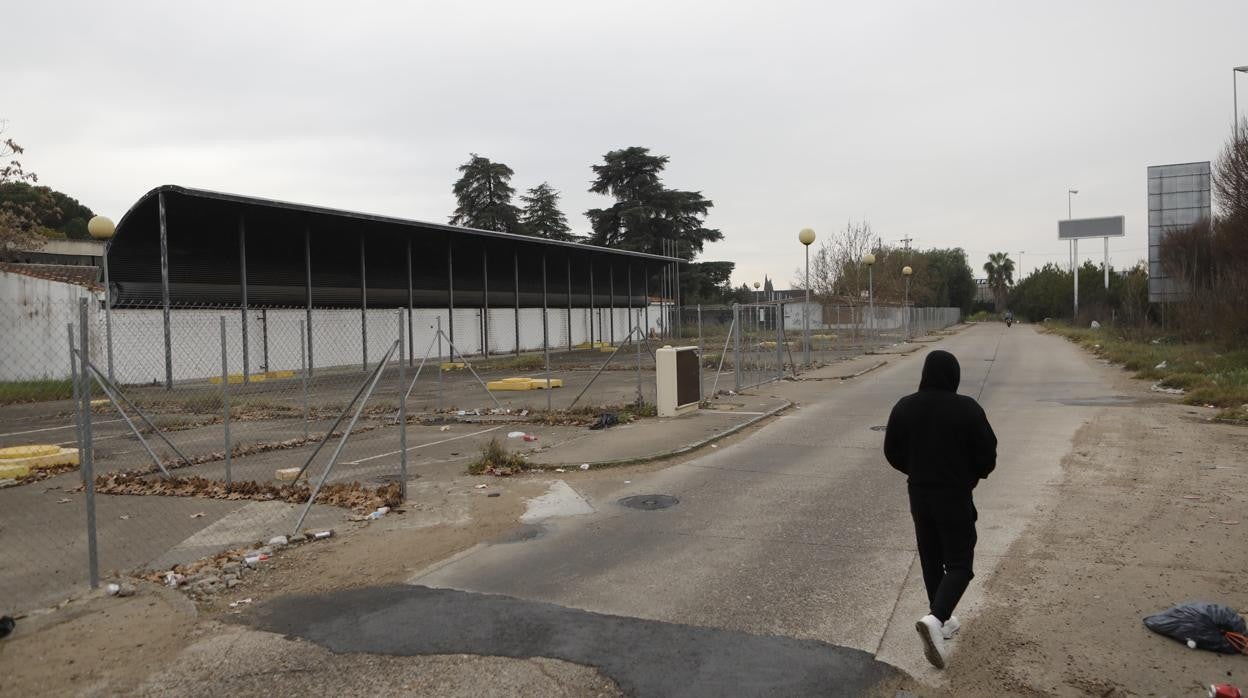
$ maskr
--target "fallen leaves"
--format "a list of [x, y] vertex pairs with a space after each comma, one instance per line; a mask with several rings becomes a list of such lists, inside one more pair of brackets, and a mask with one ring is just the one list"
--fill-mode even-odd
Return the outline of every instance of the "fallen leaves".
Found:
[[[305, 502], [312, 494], [307, 485], [262, 483], [251, 481], [227, 483], [196, 476], [183, 478], [177, 477], [168, 479], [147, 477], [146, 473], [122, 471], [97, 476], [95, 483], [97, 491], [104, 494], [191, 497], [227, 500], [280, 501], [295, 503]], [[316, 503], [356, 510], [374, 510], [382, 506], [398, 506], [401, 502], [401, 483], [394, 482], [372, 488], [352, 482], [327, 484], [318, 492]], [[204, 512], [198, 512], [190, 518], [201, 518]]]

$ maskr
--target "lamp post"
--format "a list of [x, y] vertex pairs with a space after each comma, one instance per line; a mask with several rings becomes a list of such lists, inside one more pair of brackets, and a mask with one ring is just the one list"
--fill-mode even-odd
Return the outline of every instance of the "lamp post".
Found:
[[907, 341], [911, 338], [910, 325], [910, 319], [911, 313], [908, 300], [910, 285], [910, 278], [913, 272], [912, 268], [907, 265], [902, 268], [902, 274], [905, 279], [905, 297], [903, 305], [904, 312], [906, 313], [905, 319], [906, 327], [906, 337]]
[[804, 228], [799, 233], [799, 240], [805, 247], [806, 268], [805, 275], [805, 302], [803, 310], [805, 363], [809, 367], [811, 363], [809, 314], [811, 298], [810, 289], [809, 266], [809, 253], [810, 245], [815, 241], [815, 232], [810, 228]]
[[[1073, 280], [1073, 316], [1072, 321], [1078, 323], [1078, 263], [1077, 259], [1078, 251], [1078, 238], [1072, 238], [1070, 242], [1071, 244], [1071, 269]], [[1071, 202], [1073, 195], [1079, 194], [1077, 189], [1068, 189], [1068, 220], [1072, 220], [1072, 211]]]
[[[755, 291], [756, 306], [761, 304], [761, 283], [756, 281], [753, 284]], [[756, 324], [762, 320], [762, 310], [760, 306], [754, 314]]]
[[113, 347], [111, 331], [111, 290], [109, 274], [108, 254], [115, 231], [114, 223], [108, 218], [104, 216], [95, 216], [88, 221], [87, 228], [89, 235], [93, 238], [105, 242], [102, 256], [103, 276], [105, 291], [105, 308], [106, 342], [107, 365], [109, 380], [115, 383], [113, 353]]
[[1023, 277], [1023, 256], [1025, 251], [1020, 250], [1019, 255], [1019, 279], [1021, 280]]
[[1234, 137], [1237, 143], [1239, 139], [1239, 116], [1237, 100], [1237, 73], [1248, 73], [1248, 65], [1233, 68], [1233, 103], [1234, 117], [1233, 121], [1234, 129]]
[[874, 335], [874, 329], [875, 321], [873, 297], [873, 266], [876, 261], [875, 254], [867, 253], [862, 260], [868, 267], [869, 277], [869, 305], [870, 323], [869, 334]]

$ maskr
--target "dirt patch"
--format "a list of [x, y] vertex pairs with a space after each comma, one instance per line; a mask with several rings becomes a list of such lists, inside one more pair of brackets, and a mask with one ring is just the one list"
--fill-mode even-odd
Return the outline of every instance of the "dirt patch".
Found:
[[1248, 589], [1242, 581], [1248, 558], [1241, 521], [1248, 495], [1248, 468], [1242, 457], [1248, 447], [1248, 432], [1238, 427], [1207, 422], [1206, 410], [1158, 403], [1102, 411], [1077, 433], [1071, 454], [1066, 457], [1055, 505], [1017, 540], [986, 585], [988, 602], [977, 616], [969, 619], [946, 677], [958, 695], [1188, 695], [1213, 682], [1248, 683], [1248, 658], [1192, 650], [1145, 629], [1142, 617], [1185, 601], [1208, 599], [1248, 613]]
[[143, 585], [138, 595], [125, 598], [109, 597], [96, 593], [55, 610], [19, 619], [14, 634], [0, 642], [0, 694], [17, 696], [54, 695], [127, 695], [150, 674], [167, 666], [179, 652], [202, 633], [195, 626], [196, 611], [192, 604], [173, 592]]

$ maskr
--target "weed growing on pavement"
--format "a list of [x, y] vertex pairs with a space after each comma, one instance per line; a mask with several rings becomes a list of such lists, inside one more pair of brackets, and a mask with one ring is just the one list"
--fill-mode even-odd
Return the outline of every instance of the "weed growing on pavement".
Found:
[[469, 466], [469, 473], [475, 475], [488, 474], [506, 476], [520, 472], [527, 467], [527, 463], [521, 455], [508, 451], [497, 438], [493, 438], [482, 448], [480, 458]]
[[1243, 406], [1248, 403], [1248, 348], [1224, 346], [1207, 342], [1185, 342], [1159, 334], [1148, 334], [1136, 330], [1129, 336], [1120, 329], [1105, 327], [1096, 329], [1072, 327], [1064, 324], [1048, 323], [1045, 330], [1065, 337], [1096, 354], [1133, 372], [1136, 378], [1157, 381], [1161, 387], [1184, 389], [1183, 402], [1187, 404], [1208, 405], [1227, 408], [1220, 417], [1228, 419], [1237, 419], [1247, 411]]

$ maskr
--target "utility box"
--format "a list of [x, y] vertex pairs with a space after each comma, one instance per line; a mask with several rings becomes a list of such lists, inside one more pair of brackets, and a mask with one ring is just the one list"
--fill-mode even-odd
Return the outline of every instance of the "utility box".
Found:
[[656, 350], [657, 410], [659, 417], [678, 416], [698, 409], [701, 401], [701, 380], [700, 359], [697, 346], [673, 347], [669, 345]]

